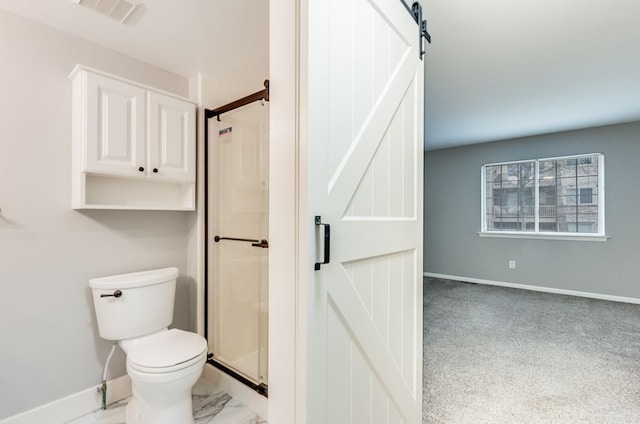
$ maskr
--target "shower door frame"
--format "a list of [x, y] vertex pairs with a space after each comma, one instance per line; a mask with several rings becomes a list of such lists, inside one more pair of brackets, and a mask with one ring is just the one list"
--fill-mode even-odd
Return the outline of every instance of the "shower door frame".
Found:
[[[269, 101], [269, 79], [264, 81], [264, 89], [227, 104], [215, 109], [204, 109], [204, 225], [204, 232], [205, 236], [204, 251], [204, 325], [204, 336], [209, 344], [209, 270], [209, 244], [213, 236], [209, 234], [209, 171], [208, 167], [209, 149], [209, 119], [214, 118], [220, 121], [220, 116], [225, 113], [250, 104], [257, 101]], [[215, 360], [213, 353], [208, 353], [207, 358], [207, 362], [221, 371], [237, 380], [258, 393], [268, 398], [268, 384], [263, 383], [257, 384], [243, 375]]]

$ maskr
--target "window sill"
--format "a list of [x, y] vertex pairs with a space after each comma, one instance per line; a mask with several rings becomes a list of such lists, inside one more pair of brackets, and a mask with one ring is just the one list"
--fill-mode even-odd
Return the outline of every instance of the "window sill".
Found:
[[478, 237], [501, 238], [537, 239], [555, 240], [588, 241], [605, 242], [609, 239], [609, 235], [587, 234], [578, 234], [556, 233], [547, 233], [541, 232], [537, 233], [527, 232], [491, 231], [493, 232], [478, 232]]

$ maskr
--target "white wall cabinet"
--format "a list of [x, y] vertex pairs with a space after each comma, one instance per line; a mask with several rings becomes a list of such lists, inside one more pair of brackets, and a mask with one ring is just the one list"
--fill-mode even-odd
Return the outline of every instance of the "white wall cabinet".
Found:
[[71, 72], [73, 99], [73, 167], [72, 208], [77, 209], [134, 209], [157, 210], [195, 210], [195, 105], [188, 100], [79, 65]]

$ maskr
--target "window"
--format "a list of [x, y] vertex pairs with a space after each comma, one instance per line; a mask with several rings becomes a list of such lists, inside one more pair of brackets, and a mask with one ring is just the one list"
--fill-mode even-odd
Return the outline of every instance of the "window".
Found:
[[592, 204], [593, 202], [593, 188], [580, 188], [580, 195], [579, 200], [580, 198], [580, 204]]
[[604, 162], [602, 154], [588, 154], [578, 156], [549, 158], [483, 165], [482, 170], [482, 233], [539, 233], [547, 235], [589, 235], [604, 236]]
[[567, 202], [575, 205], [577, 201], [580, 204], [593, 204], [593, 188], [580, 188], [579, 190], [575, 188], [567, 188]]

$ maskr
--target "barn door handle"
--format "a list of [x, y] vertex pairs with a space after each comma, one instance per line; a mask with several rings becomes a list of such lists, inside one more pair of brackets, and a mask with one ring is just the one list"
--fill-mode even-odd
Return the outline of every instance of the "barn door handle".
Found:
[[314, 268], [316, 271], [321, 269], [321, 265], [329, 264], [330, 260], [330, 225], [321, 222], [321, 216], [315, 216], [315, 225], [320, 226], [324, 226], [324, 253], [323, 262], [316, 262]]

